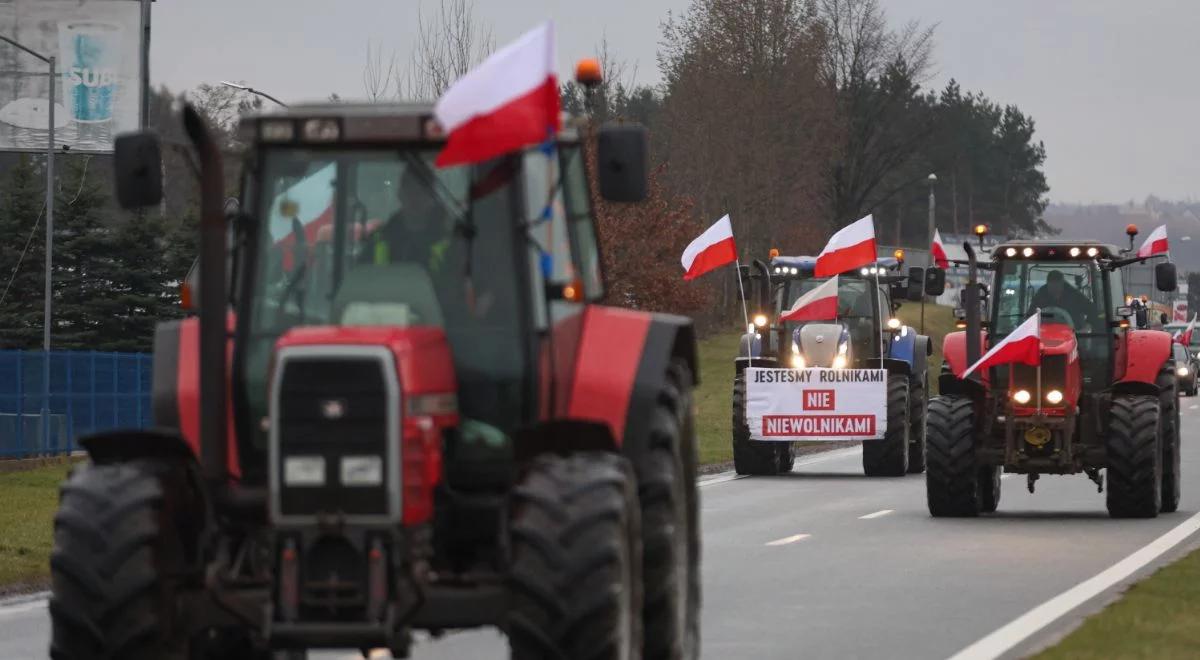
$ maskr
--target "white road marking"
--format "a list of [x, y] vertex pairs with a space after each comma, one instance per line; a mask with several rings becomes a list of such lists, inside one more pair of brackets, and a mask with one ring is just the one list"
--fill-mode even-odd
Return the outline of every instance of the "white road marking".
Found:
[[790, 536], [766, 543], [765, 546], [778, 546], [790, 544], [810, 537], [810, 534], [795, 534], [797, 535]]
[[[810, 458], [798, 460], [794, 463], [794, 468], [815, 464], [837, 459], [858, 455], [861, 450], [858, 446], [849, 448], [822, 452]], [[697, 485], [701, 487], [725, 483], [746, 478], [749, 475], [736, 475], [733, 471], [728, 471], [702, 478], [697, 481]]]
[[1193, 404], [1189, 405], [1189, 410], [1194, 410], [1200, 408], [1200, 404]]
[[886, 509], [872, 513], [864, 515], [858, 518], [862, 520], [867, 520], [882, 517], [894, 512], [894, 510]]
[[1075, 608], [1129, 577], [1187, 539], [1200, 529], [1200, 512], [1100, 573], [1036, 607], [952, 656], [949, 660], [970, 660], [995, 658], [1006, 652], [1066, 614]]

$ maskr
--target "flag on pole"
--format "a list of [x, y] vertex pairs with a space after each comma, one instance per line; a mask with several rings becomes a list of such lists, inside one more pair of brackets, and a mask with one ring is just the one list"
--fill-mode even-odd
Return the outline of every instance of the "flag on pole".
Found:
[[874, 262], [878, 259], [872, 215], [867, 216], [841, 229], [832, 236], [825, 247], [817, 257], [814, 272], [814, 277], [826, 277], [848, 271]]
[[689, 244], [683, 253], [681, 261], [685, 271], [684, 280], [691, 280], [719, 267], [735, 262], [738, 258], [729, 216], [725, 215]]
[[447, 136], [446, 145], [435, 160], [438, 167], [480, 162], [529, 145], [543, 142], [561, 128], [560, 99], [555, 69], [556, 47], [553, 23], [548, 20], [496, 52], [449, 87], [435, 105], [434, 115]]
[[945, 269], [949, 268], [949, 261], [939, 231], [935, 229], [931, 249], [931, 254], [933, 262], [938, 268]]
[[974, 371], [1001, 364], [1018, 363], [1029, 365], [1040, 365], [1040, 309], [1021, 324], [1011, 333], [991, 349], [977, 362], [965, 370], [961, 377], [965, 379]]
[[838, 277], [834, 276], [827, 281], [799, 297], [792, 307], [781, 315], [780, 321], [808, 321], [831, 320], [836, 319], [838, 286]]
[[1160, 225], [1151, 232], [1135, 254], [1139, 257], [1148, 257], [1160, 254], [1166, 254], [1168, 251], [1168, 242], [1166, 225]]
[[1181, 333], [1178, 333], [1178, 342], [1186, 346], [1190, 346], [1196, 321], [1196, 317], [1194, 314], [1191, 320]]

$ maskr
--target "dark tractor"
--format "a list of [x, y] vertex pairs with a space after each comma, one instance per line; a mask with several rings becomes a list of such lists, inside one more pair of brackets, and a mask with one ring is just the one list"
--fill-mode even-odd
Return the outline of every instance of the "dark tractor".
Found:
[[[222, 156], [198, 113], [186, 107], [185, 127], [199, 156], [202, 203], [198, 317], [160, 324], [154, 341], [154, 431], [115, 432], [83, 438], [91, 460], [74, 470], [62, 490], [52, 561], [52, 657], [57, 658], [296, 658], [311, 648], [383, 648], [406, 658], [415, 630], [442, 631], [492, 625], [507, 633], [513, 658], [694, 658], [698, 656], [700, 587], [695, 435], [692, 416], [696, 350], [690, 319], [602, 307], [603, 283], [589, 194], [583, 123], [569, 123], [551, 143], [476, 165], [439, 169], [432, 164], [445, 140], [428, 107], [331, 104], [245, 117], [239, 126], [247, 146], [239, 214], [224, 216]], [[646, 132], [630, 124], [598, 128], [597, 174], [607, 199], [633, 203], [645, 193]], [[140, 133], [121, 137], [116, 152], [119, 196], [128, 208], [158, 201], [158, 141]]]
[[[1001, 471], [1026, 475], [1031, 493], [1040, 474], [1086, 474], [1102, 490], [1107, 486], [1107, 510], [1113, 518], [1148, 518], [1177, 509], [1180, 495], [1178, 376], [1169, 333], [1133, 327], [1134, 310], [1126, 305], [1121, 269], [1147, 260], [1099, 241], [1010, 241], [993, 248], [990, 261], [982, 264], [967, 243], [970, 272], [962, 309], [967, 330], [948, 334], [944, 341], [945, 364], [939, 379], [939, 396], [930, 401], [926, 476], [928, 507], [933, 516], [972, 516], [996, 510], [1000, 497]], [[1040, 313], [1040, 366], [1007, 363], [961, 376], [986, 351], [1035, 313]], [[1155, 287], [1164, 293], [1176, 289], [1175, 264], [1161, 262], [1155, 265]], [[990, 288], [978, 283], [978, 269], [992, 273]]]
[[[884, 439], [863, 442], [863, 468], [867, 476], [899, 476], [924, 470], [927, 361], [932, 349], [928, 339], [892, 316], [904, 299], [919, 300], [922, 294], [939, 295], [944, 287], [944, 273], [932, 268], [927, 287], [923, 270], [914, 268], [908, 277], [899, 272], [902, 262], [895, 258], [882, 259], [870, 267], [840, 275], [838, 285], [838, 316], [836, 322], [779, 322], [780, 317], [799, 298], [828, 279], [813, 277], [814, 257], [773, 256], [769, 263], [758, 260], [740, 270], [753, 307], [751, 324], [741, 339], [735, 370], [732, 400], [733, 454], [737, 474], [772, 475], [792, 470], [795, 447], [789, 442], [752, 440], [745, 413], [746, 389], [743, 371], [748, 367], [781, 368], [880, 368], [888, 370], [888, 424]], [[826, 336], [839, 338], [837, 342], [822, 342]]]

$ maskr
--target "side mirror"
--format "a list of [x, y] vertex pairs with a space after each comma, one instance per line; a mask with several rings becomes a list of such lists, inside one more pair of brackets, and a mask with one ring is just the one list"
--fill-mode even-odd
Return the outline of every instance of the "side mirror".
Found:
[[925, 269], [918, 267], [913, 267], [909, 269], [907, 288], [904, 296], [907, 300], [917, 302], [921, 301], [923, 297], [924, 282], [925, 276]]
[[1155, 265], [1155, 284], [1157, 289], [1162, 292], [1172, 292], [1176, 290], [1177, 286], [1177, 276], [1175, 264], [1170, 262], [1161, 262]]
[[945, 290], [946, 278], [944, 270], [939, 268], [928, 268], [924, 274], [924, 288], [925, 294], [934, 297], [942, 295]]
[[160, 143], [156, 134], [147, 131], [119, 135], [114, 141], [114, 157], [113, 162], [117, 201], [123, 209], [132, 210], [159, 204], [162, 199], [162, 167]]
[[641, 125], [626, 123], [606, 123], [598, 133], [597, 162], [600, 193], [604, 199], [616, 202], [640, 202], [646, 198], [648, 190], [648, 130]]

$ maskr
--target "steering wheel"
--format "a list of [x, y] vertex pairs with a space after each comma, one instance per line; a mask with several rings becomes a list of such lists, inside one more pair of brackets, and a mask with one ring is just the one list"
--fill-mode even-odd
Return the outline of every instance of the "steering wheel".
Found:
[[1055, 317], [1054, 321], [1063, 323], [1067, 325], [1073, 330], [1075, 330], [1075, 324], [1072, 316], [1063, 308], [1055, 306], [1041, 308], [1041, 314], [1043, 317], [1047, 316]]

